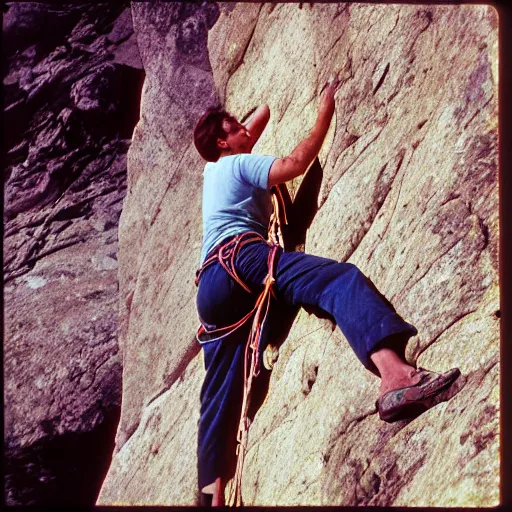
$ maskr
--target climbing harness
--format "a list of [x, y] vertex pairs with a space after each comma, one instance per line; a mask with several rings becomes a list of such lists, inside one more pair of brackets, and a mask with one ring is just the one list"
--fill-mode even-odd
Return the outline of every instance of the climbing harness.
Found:
[[[275, 281], [274, 275], [276, 263], [276, 257], [279, 248], [284, 246], [281, 229], [281, 222], [287, 223], [283, 194], [279, 187], [273, 187], [272, 194], [273, 213], [270, 218], [267, 243], [270, 247], [267, 263], [268, 271], [263, 284], [263, 289], [258, 297], [252, 310], [234, 324], [222, 328], [209, 330], [201, 323], [196, 336], [199, 342], [211, 341], [221, 339], [232, 333], [254, 316], [251, 328], [245, 349], [244, 364], [244, 382], [242, 407], [237, 436], [237, 463], [229, 500], [231, 506], [242, 506], [241, 483], [243, 466], [247, 449], [249, 424], [248, 413], [250, 402], [253, 379], [260, 374], [260, 345], [262, 333], [268, 315], [271, 299], [271, 295], [274, 296], [273, 285]], [[196, 274], [195, 284], [198, 285], [202, 272], [214, 262], [218, 262], [233, 279], [248, 292], [252, 293], [248, 286], [238, 276], [235, 267], [236, 258], [241, 248], [245, 245], [259, 241], [265, 241], [264, 237], [255, 232], [248, 232], [235, 236], [226, 243], [212, 251]], [[271, 350], [277, 350], [270, 345]]]
[[[200, 269], [196, 270], [195, 285], [198, 286], [202, 274], [207, 267], [216, 262], [220, 264], [228, 274], [243, 288], [249, 293], [253, 293], [248, 286], [241, 280], [236, 271], [235, 266], [236, 258], [241, 248], [245, 245], [264, 240], [263, 236], [256, 232], [245, 232], [230, 239], [225, 243], [213, 249], [208, 255]], [[281, 225], [288, 223], [285, 208], [285, 202], [282, 191], [280, 189], [281, 185], [272, 188], [272, 196], [273, 212], [270, 217], [267, 242], [272, 247], [284, 247]], [[258, 306], [258, 300], [253, 308], [241, 319], [235, 323], [224, 327], [211, 330], [207, 329], [202, 323], [199, 327], [196, 336], [197, 340], [201, 343], [218, 340], [226, 337], [236, 330], [252, 317]], [[269, 258], [269, 271], [270, 269], [270, 258], [275, 259], [272, 249]]]

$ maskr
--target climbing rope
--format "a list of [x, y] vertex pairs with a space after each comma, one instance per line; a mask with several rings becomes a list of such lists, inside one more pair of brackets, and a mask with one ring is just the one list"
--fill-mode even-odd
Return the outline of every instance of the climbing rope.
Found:
[[272, 245], [268, 258], [268, 273], [264, 282], [264, 288], [257, 301], [256, 311], [248, 341], [246, 345], [244, 364], [244, 384], [242, 408], [237, 437], [237, 464], [229, 501], [231, 506], [242, 506], [241, 493], [241, 483], [243, 467], [247, 450], [249, 425], [248, 420], [248, 412], [250, 404], [251, 392], [253, 379], [260, 373], [259, 348], [262, 332], [269, 310], [271, 290], [275, 281], [274, 276], [274, 266], [278, 245]]

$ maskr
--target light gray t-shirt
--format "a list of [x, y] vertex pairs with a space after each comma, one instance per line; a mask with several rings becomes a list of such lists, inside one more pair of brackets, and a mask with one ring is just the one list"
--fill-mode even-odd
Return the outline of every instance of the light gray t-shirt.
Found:
[[272, 156], [255, 154], [238, 154], [222, 157], [217, 162], [205, 164], [204, 174], [202, 211], [203, 219], [203, 242], [200, 263], [202, 265], [209, 251], [225, 238], [230, 236], [249, 231], [255, 231], [266, 237], [272, 208], [271, 195], [268, 189], [268, 176], [270, 168], [276, 157]]

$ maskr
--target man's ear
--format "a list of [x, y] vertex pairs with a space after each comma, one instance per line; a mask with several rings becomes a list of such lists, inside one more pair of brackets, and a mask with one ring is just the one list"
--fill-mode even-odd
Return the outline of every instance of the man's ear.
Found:
[[229, 146], [226, 141], [220, 138], [218, 138], [217, 141], [217, 146], [221, 149], [229, 149]]

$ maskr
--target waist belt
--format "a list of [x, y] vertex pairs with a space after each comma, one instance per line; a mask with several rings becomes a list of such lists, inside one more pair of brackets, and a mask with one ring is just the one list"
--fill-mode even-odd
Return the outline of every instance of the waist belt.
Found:
[[263, 237], [259, 233], [253, 232], [247, 232], [234, 236], [225, 243], [220, 245], [210, 252], [200, 269], [196, 272], [195, 284], [198, 286], [201, 275], [206, 268], [212, 264], [218, 261], [228, 274], [243, 288], [248, 292], [252, 293], [248, 286], [240, 279], [236, 272], [235, 265], [236, 258], [240, 249], [245, 245], [259, 241], [263, 241], [267, 243]]

